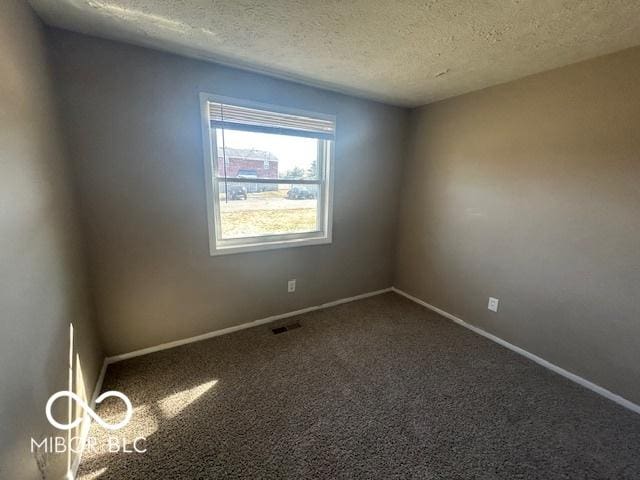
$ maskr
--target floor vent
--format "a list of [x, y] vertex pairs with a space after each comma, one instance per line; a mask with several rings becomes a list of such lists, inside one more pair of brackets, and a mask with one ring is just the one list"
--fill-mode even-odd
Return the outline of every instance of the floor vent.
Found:
[[299, 328], [302, 326], [297, 322], [291, 324], [290, 325], [273, 328], [272, 331], [275, 334], [279, 334], [295, 329]]

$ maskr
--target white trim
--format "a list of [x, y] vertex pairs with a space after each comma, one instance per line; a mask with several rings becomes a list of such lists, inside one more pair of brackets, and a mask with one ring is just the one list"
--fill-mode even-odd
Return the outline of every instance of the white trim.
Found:
[[[84, 449], [86, 445], [92, 420], [89, 414], [84, 412], [80, 436], [82, 448], [79, 454], [76, 455], [72, 465], [66, 476], [68, 480], [73, 480], [76, 478], [78, 469], [81, 462]], [[104, 380], [108, 363], [106, 357], [103, 361], [102, 367], [96, 382], [90, 402], [90, 408], [95, 411], [96, 407], [96, 400], [102, 389], [102, 385]]]
[[210, 139], [210, 130], [208, 104], [209, 95], [200, 92], [199, 96], [200, 100], [203, 154], [206, 194], [206, 207], [209, 237], [209, 245], [210, 255], [215, 255], [215, 237], [212, 236], [212, 232], [216, 231], [215, 218], [214, 213], [211, 209], [215, 198], [215, 191], [214, 187], [215, 183], [213, 172], [214, 172], [212, 162], [214, 157], [212, 150], [212, 143]]
[[[96, 400], [101, 391], [107, 368], [110, 364], [127, 359], [192, 343], [223, 335], [286, 318], [362, 299], [393, 291], [391, 287], [383, 289], [365, 293], [350, 297], [340, 299], [319, 305], [272, 316], [235, 326], [176, 341], [170, 342], [147, 348], [105, 358], [99, 375], [97, 379], [91, 400], [90, 407], [95, 410], [96, 406]], [[66, 475], [66, 479], [71, 480], [75, 480], [82, 457], [83, 450], [76, 456], [70, 469]], [[81, 432], [82, 444], [84, 450], [90, 429], [91, 417], [85, 412], [85, 418], [89, 416], [89, 420]]]
[[[218, 175], [218, 148], [216, 142], [216, 135], [211, 132], [209, 102], [217, 102], [289, 114], [320, 118], [333, 122], [335, 131], [337, 127], [337, 120], [335, 115], [285, 107], [201, 92], [199, 96], [200, 101], [206, 194], [206, 206], [209, 237], [209, 251], [212, 256], [316, 245], [328, 244], [332, 243], [332, 229], [335, 134], [333, 140], [319, 141], [324, 147], [318, 150], [324, 154], [318, 158], [319, 175], [316, 183], [318, 187], [318, 206], [317, 221], [322, 225], [317, 225], [318, 231], [297, 233], [265, 235], [257, 237], [224, 239], [221, 235], [221, 224], [219, 198], [220, 198]], [[280, 179], [282, 184], [291, 183], [286, 179]], [[255, 184], [261, 179], [252, 179]]]
[[[286, 318], [378, 295], [392, 291], [478, 334], [503, 346], [572, 381], [640, 415], [640, 406], [600, 386], [543, 359], [494, 335], [474, 326], [455, 316], [395, 287], [383, 289], [340, 299], [319, 305], [272, 316], [235, 326], [176, 341], [170, 342], [147, 348], [105, 358], [92, 395], [90, 406], [95, 410], [95, 400], [100, 393], [108, 365], [119, 361], [200, 341]], [[67, 476], [71, 480], [75, 480], [82, 456], [82, 451], [76, 458]], [[82, 433], [82, 444], [84, 449], [90, 428], [86, 428]]]
[[350, 302], [363, 299], [392, 291], [391, 287], [383, 289], [361, 294], [354, 296], [340, 299], [326, 303], [264, 318], [238, 325], [187, 338], [166, 343], [130, 352], [109, 357], [105, 359], [106, 364], [109, 364], [139, 356], [176, 347], [187, 344], [196, 342], [250, 328], [282, 319]]
[[479, 328], [470, 324], [459, 318], [401, 290], [395, 287], [391, 287], [392, 291], [420, 305], [425, 307], [454, 322], [525, 357], [542, 366], [586, 388], [630, 410], [636, 413], [640, 414], [640, 406], [586, 379], [568, 371], [550, 362], [527, 351]]
[[331, 238], [324, 235], [315, 237], [311, 236], [316, 232], [312, 232], [301, 237], [287, 240], [281, 240], [269, 242], [264, 241], [256, 243], [247, 243], [238, 245], [224, 246], [219, 246], [215, 248], [213, 253], [210, 253], [211, 256], [216, 256], [228, 254], [254, 252], [304, 246], [320, 245], [333, 243]]

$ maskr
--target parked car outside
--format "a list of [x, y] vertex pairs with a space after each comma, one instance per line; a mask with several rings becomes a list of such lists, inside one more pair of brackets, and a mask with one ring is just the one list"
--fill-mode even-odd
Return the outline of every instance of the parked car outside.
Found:
[[247, 191], [245, 187], [241, 185], [231, 185], [227, 187], [227, 193], [228, 199], [233, 200], [241, 200], [239, 199], [247, 200]]
[[291, 187], [287, 194], [287, 198], [293, 200], [308, 199], [312, 199], [316, 198], [316, 193], [306, 187], [299, 186]]

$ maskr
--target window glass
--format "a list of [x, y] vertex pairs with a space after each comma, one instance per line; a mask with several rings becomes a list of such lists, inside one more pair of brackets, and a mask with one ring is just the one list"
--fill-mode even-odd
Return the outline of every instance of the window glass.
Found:
[[206, 149], [205, 167], [209, 178], [207, 186], [211, 254], [217, 254], [324, 243], [331, 243], [331, 228], [332, 208], [331, 196], [333, 136], [335, 131], [335, 120], [328, 116], [306, 112], [298, 113], [276, 107], [254, 106], [245, 102], [218, 101], [217, 97], [203, 94], [203, 110], [207, 123], [204, 129], [210, 148]]

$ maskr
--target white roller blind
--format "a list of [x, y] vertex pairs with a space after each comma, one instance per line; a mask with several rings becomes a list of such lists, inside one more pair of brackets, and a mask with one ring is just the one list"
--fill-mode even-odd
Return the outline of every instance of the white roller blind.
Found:
[[209, 101], [209, 108], [210, 122], [212, 127], [252, 131], [333, 140], [335, 133], [335, 122], [324, 118], [275, 112], [256, 108], [252, 108]]

